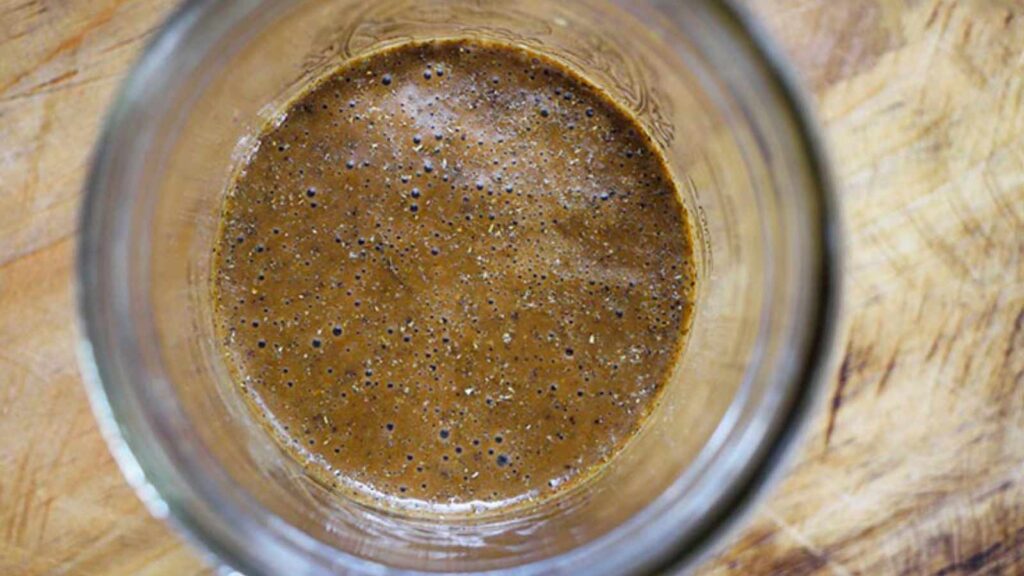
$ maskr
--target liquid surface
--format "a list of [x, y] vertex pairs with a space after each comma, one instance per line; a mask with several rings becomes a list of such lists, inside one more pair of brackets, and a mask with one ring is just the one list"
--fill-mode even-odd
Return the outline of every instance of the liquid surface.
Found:
[[589, 82], [553, 61], [511, 46], [460, 40], [404, 45], [351, 62], [292, 102], [282, 123], [268, 130], [230, 188], [215, 259], [215, 315], [228, 362], [259, 416], [313, 475], [341, 491], [392, 506], [455, 510], [500, 507], [545, 498], [588, 478], [635, 433], [657, 398], [678, 355], [692, 309], [693, 278], [691, 230], [662, 157], [633, 119]]

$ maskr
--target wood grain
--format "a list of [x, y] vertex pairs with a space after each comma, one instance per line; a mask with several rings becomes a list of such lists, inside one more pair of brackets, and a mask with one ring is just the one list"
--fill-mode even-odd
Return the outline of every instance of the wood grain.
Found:
[[[748, 0], [748, 4], [787, 51], [815, 98], [835, 163], [844, 206], [848, 257], [844, 339], [838, 372], [829, 384], [831, 397], [791, 473], [730, 546], [700, 569], [703, 574], [923, 574], [1024, 573], [1024, 4], [1007, 0]], [[94, 425], [76, 367], [71, 284], [75, 216], [90, 150], [113, 89], [172, 4], [169, 0], [0, 0], [0, 473], [0, 574], [202, 574], [210, 571], [167, 527], [149, 517], [122, 479]]]

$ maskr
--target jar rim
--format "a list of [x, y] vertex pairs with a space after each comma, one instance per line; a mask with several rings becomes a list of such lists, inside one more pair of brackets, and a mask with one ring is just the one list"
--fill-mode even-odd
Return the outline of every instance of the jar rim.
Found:
[[[211, 11], [209, 2], [189, 0], [170, 16], [131, 71], [105, 119], [86, 186], [80, 217], [76, 290], [80, 339], [79, 358], [90, 402], [102, 433], [123, 474], [153, 515], [167, 520], [202, 550], [213, 553], [219, 562], [258, 574], [263, 564], [249, 548], [228, 540], [241, 538], [213, 525], [217, 520], [195, 514], [180, 502], [189, 495], [210, 504], [222, 520], [246, 516], [246, 512], [212, 503], [176, 470], [157, 471], [147, 452], [160, 448], [161, 440], [146, 427], [152, 425], [127, 408], [126, 394], [133, 386], [115, 359], [127, 343], [118, 340], [132, 332], [120, 329], [130, 318], [116, 318], [117, 294], [106, 291], [99, 260], [113, 232], [100, 224], [107, 219], [128, 217], [101, 213], [119, 167], [114, 142], [122, 137], [131, 108], [138, 107], [160, 73], [158, 64], [187, 42]], [[656, 562], [644, 567], [652, 573], [683, 569], [704, 558], [740, 525], [740, 521], [781, 477], [799, 439], [805, 434], [813, 410], [824, 401], [824, 382], [832, 366], [831, 352], [838, 335], [841, 282], [841, 235], [838, 202], [820, 133], [792, 70], [750, 13], [730, 2], [704, 1], [725, 29], [735, 32], [779, 95], [797, 131], [796, 139], [811, 179], [821, 231], [816, 266], [820, 282], [809, 323], [809, 347], [798, 370], [793, 395], [779, 430], [771, 437], [748, 469], [747, 478], [703, 520], [700, 527]], [[288, 551], [295, 548], [330, 547], [291, 526], [283, 526], [284, 534], [248, 534]], [[387, 570], [383, 565], [331, 548], [349, 567], [372, 573]], [[259, 1], [237, 2], [231, 10], [239, 20], [259, 6]], [[257, 532], [266, 526], [249, 526]], [[283, 535], [288, 542], [277, 541]]]

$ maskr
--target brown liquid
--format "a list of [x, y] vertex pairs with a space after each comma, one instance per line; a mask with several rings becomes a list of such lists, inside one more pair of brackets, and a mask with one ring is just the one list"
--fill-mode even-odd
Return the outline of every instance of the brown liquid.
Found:
[[553, 61], [512, 46], [463, 40], [407, 44], [351, 62], [292, 102], [284, 122], [262, 134], [260, 145], [231, 187], [216, 255], [215, 303], [225, 354], [259, 416], [280, 435], [285, 448], [330, 486], [392, 506], [455, 510], [506, 506], [547, 497], [587, 478], [634, 434], [655, 402], [678, 355], [692, 309], [694, 277], [690, 228], [662, 156], [632, 118], [585, 79]]

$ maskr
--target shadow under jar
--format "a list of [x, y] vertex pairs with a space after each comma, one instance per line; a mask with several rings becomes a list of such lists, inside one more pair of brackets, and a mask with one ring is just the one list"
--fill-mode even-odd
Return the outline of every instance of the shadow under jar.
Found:
[[[107, 123], [88, 186], [79, 251], [79, 295], [85, 335], [81, 354], [96, 415], [124, 473], [156, 516], [168, 518], [227, 564], [249, 574], [379, 573], [386, 570], [611, 574], [685, 567], [716, 543], [780, 467], [780, 461], [812, 405], [834, 331], [837, 284], [836, 226], [832, 194], [812, 129], [779, 67], [740, 16], [722, 3], [625, 0], [547, 1], [249, 1], [219, 3], [189, 2], [168, 22], [129, 77]], [[298, 93], [348, 59], [409, 41], [473, 37], [517, 45], [545, 55], [582, 74], [632, 113], [662, 150], [694, 226], [697, 294], [688, 340], [657, 405], [636, 435], [594, 479], [539, 505], [480, 516], [419, 516], [369, 507], [326, 490], [276, 445], [251, 412], [230, 375], [216, 340], [210, 293], [213, 247], [230, 178], [260, 132]]]

